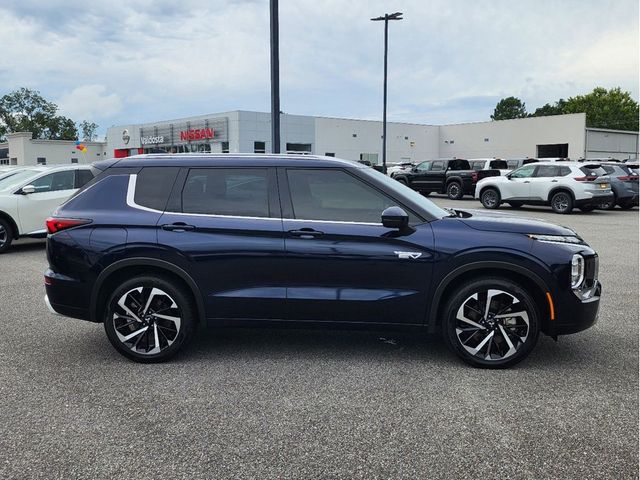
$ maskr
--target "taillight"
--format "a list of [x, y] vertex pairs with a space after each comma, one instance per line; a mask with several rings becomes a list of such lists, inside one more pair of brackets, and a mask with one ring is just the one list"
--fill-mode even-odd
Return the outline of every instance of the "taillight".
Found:
[[638, 176], [619, 176], [618, 179], [622, 181], [631, 181], [638, 180]]
[[74, 227], [91, 223], [91, 220], [83, 219], [57, 218], [50, 217], [45, 220], [48, 233], [51, 234], [55, 233]]
[[593, 181], [596, 180], [597, 177], [593, 176], [590, 177], [586, 176], [582, 176], [584, 177], [574, 177], [574, 180], [581, 182], [589, 181]]
[[471, 177], [472, 175], [472, 180], [473, 182], [477, 182], [478, 178], [478, 173], [476, 172], [472, 172]]

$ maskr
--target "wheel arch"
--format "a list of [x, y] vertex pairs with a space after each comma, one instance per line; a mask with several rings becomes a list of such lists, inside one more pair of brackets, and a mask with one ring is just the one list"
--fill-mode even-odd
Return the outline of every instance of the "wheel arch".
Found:
[[493, 189], [497, 191], [501, 199], [502, 199], [502, 194], [500, 189], [497, 185], [493, 184], [490, 184], [486, 185], [482, 185], [478, 193], [477, 198], [480, 199], [483, 193], [488, 189]]
[[19, 230], [18, 226], [16, 222], [11, 215], [1, 210], [0, 211], [0, 218], [8, 222], [13, 232], [13, 238], [18, 240], [19, 236]]
[[448, 299], [455, 291], [457, 285], [475, 278], [486, 276], [501, 276], [518, 283], [524, 288], [532, 292], [536, 303], [541, 313], [541, 330], [547, 330], [547, 324], [552, 314], [547, 298], [547, 293], [550, 289], [543, 279], [537, 274], [529, 269], [513, 263], [494, 261], [479, 261], [462, 265], [445, 276], [435, 289], [432, 302], [429, 310], [428, 323], [428, 332], [433, 333], [442, 322], [443, 314], [443, 309]]
[[560, 191], [565, 192], [569, 194], [574, 202], [576, 201], [574, 193], [569, 187], [565, 186], [558, 186], [551, 189], [546, 200], [550, 203], [553, 196], [557, 193], [562, 192]]
[[181, 268], [172, 263], [154, 258], [138, 257], [118, 261], [110, 265], [101, 272], [96, 280], [91, 294], [90, 305], [90, 320], [97, 322], [101, 321], [99, 314], [100, 310], [104, 308], [110, 289], [103, 287], [116, 286], [118, 281], [140, 274], [159, 274], [175, 278], [185, 286], [193, 297], [197, 311], [197, 319], [200, 324], [206, 324], [206, 313], [202, 294], [197, 284], [189, 274]]

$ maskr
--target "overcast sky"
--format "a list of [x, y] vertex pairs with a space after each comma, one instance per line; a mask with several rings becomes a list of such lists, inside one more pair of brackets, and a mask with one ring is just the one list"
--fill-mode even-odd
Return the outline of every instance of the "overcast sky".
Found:
[[[421, 0], [409, 1], [331, 0], [280, 0], [281, 80], [281, 109], [287, 113], [373, 119], [381, 118], [383, 24], [368, 19], [386, 12], [403, 11], [405, 20], [390, 23], [389, 120], [435, 124], [488, 120], [498, 99], [512, 95], [522, 98], [530, 112], [547, 102], [591, 91], [595, 86], [622, 87], [638, 99], [638, 0]], [[2, 0], [0, 4], [0, 95], [22, 86], [36, 89], [60, 106], [61, 112], [79, 122], [85, 118], [99, 124], [101, 134], [111, 125], [160, 120], [236, 109], [269, 111], [269, 0], [174, 0], [170, 1]]]

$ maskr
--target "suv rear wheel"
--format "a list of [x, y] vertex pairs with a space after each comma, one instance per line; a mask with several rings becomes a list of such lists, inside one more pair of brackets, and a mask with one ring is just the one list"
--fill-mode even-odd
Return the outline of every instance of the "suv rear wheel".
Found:
[[8, 221], [0, 217], [0, 253], [3, 253], [9, 249], [13, 240], [14, 233], [12, 228]]
[[485, 208], [490, 209], [497, 209], [500, 205], [500, 195], [499, 191], [494, 188], [486, 188], [482, 193], [480, 198], [481, 202]]
[[462, 198], [464, 193], [462, 187], [459, 182], [453, 181], [447, 185], [447, 194], [450, 199], [454, 200], [458, 200]]
[[191, 297], [184, 287], [176, 285], [172, 280], [161, 276], [146, 275], [133, 278], [120, 285], [111, 295], [108, 301], [105, 315], [103, 319], [106, 333], [113, 346], [123, 355], [137, 362], [148, 363], [165, 361], [174, 356], [191, 338], [196, 324], [196, 314]]
[[573, 199], [570, 193], [565, 191], [561, 191], [554, 194], [551, 198], [551, 206], [552, 210], [556, 213], [563, 214], [569, 214], [573, 209]]
[[529, 354], [537, 342], [539, 331], [538, 311], [534, 299], [526, 290], [512, 281], [500, 278], [483, 278], [468, 282], [457, 289], [444, 308], [445, 317], [442, 331], [445, 341], [452, 350], [467, 363], [481, 368], [504, 368], [518, 363]]

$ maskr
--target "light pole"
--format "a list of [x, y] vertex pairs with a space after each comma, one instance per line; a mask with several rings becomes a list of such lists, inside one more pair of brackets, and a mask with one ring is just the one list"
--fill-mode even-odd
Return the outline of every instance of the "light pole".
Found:
[[271, 82], [271, 123], [272, 145], [272, 153], [280, 153], [280, 105], [279, 82], [279, 33], [278, 10], [278, 0], [270, 0], [270, 38]]
[[384, 38], [384, 70], [383, 93], [383, 134], [382, 157], [383, 173], [387, 174], [386, 157], [386, 144], [387, 136], [386, 132], [387, 116], [387, 68], [388, 46], [388, 24], [389, 20], [402, 20], [402, 12], [397, 12], [370, 19], [373, 21], [385, 21]]

